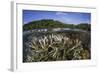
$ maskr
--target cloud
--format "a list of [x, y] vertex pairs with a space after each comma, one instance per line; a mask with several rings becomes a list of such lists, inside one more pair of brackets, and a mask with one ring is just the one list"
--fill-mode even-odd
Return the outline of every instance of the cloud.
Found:
[[69, 15], [67, 13], [61, 12], [56, 12], [56, 15]]
[[65, 12], [56, 12], [57, 18], [56, 19], [64, 23], [68, 23], [72, 21], [70, 16], [69, 13]]

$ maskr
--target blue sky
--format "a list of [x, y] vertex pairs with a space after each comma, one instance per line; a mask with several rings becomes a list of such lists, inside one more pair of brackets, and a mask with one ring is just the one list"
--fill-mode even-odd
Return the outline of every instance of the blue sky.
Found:
[[24, 24], [28, 23], [32, 21], [44, 19], [52, 19], [60, 21], [64, 23], [73, 24], [87, 23], [89, 23], [90, 25], [91, 21], [91, 13], [87, 13], [77, 12], [66, 12], [52, 11], [43, 11], [29, 10], [23, 10], [23, 22]]

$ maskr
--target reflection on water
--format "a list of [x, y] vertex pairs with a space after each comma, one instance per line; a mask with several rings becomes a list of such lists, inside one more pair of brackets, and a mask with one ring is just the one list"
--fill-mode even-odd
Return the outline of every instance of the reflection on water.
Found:
[[87, 31], [81, 29], [77, 29], [65, 28], [56, 28], [48, 29], [44, 28], [46, 29], [36, 29], [25, 31], [24, 30], [23, 35], [29, 34], [33, 32], [46, 32], [50, 31], [54, 32], [59, 31], [76, 31], [87, 32]]

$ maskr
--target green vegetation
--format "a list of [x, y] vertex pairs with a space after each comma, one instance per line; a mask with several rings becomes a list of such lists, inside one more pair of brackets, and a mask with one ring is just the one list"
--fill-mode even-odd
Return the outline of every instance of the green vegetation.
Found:
[[90, 24], [85, 23], [77, 24], [78, 25], [71, 24], [67, 24], [57, 21], [55, 21], [51, 19], [45, 20], [47, 19], [42, 19], [44, 20], [39, 20], [31, 22], [30, 23], [24, 24], [23, 29], [25, 31], [34, 29], [39, 28], [72, 28], [72, 29], [76, 28], [85, 30], [90, 31], [90, 27], [91, 29]]

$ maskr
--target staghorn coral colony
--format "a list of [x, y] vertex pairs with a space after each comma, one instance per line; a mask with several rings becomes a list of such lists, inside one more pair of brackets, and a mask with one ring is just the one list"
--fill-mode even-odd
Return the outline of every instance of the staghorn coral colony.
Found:
[[52, 31], [54, 32], [50, 31], [52, 32], [42, 32], [30, 31], [32, 32], [26, 35], [23, 35], [23, 62], [33, 62], [48, 61], [57, 61], [72, 60], [80, 60], [89, 59], [91, 58], [90, 51], [90, 33], [86, 32], [74, 31], [69, 30], [71, 31], [66, 30], [68, 31], [59, 32], [55, 31], [57, 32]]

